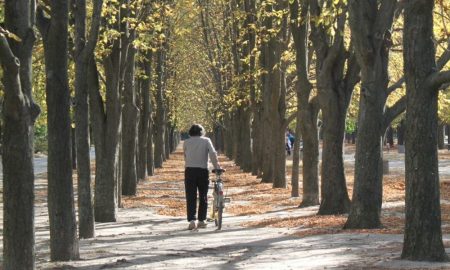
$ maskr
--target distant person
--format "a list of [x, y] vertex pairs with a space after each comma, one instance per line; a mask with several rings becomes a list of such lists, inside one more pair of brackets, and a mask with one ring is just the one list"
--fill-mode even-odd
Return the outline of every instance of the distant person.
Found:
[[291, 131], [288, 131], [288, 138], [290, 142], [291, 146], [291, 148], [294, 146], [295, 138]]
[[[221, 168], [218, 161], [217, 154], [210, 139], [204, 136], [205, 132], [203, 127], [199, 124], [195, 124], [190, 127], [189, 134], [190, 138], [185, 140], [183, 147], [185, 160], [185, 187], [187, 207], [187, 219], [189, 223], [188, 228], [190, 230], [197, 228], [205, 228], [207, 224], [205, 222], [207, 215], [207, 196], [209, 184], [208, 155], [215, 169], [219, 169]], [[196, 218], [197, 198], [197, 189], [199, 194], [199, 200], [198, 215]], [[198, 216], [198, 222], [196, 222]]]
[[291, 140], [289, 138], [289, 133], [290, 135], [289, 131], [286, 131], [285, 142], [286, 151], [288, 156], [292, 155], [291, 154], [292, 147]]

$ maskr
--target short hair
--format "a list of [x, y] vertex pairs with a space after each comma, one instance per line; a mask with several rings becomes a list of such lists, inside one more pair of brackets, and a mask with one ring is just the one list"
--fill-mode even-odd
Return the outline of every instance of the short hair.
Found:
[[205, 131], [203, 127], [199, 124], [193, 124], [189, 130], [189, 136], [203, 136]]

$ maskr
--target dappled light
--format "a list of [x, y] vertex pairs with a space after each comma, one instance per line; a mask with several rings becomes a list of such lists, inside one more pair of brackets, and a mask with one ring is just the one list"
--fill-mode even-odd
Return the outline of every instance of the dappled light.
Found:
[[450, 103], [450, 0], [392, 0], [0, 0], [0, 183], [1, 224], [0, 270], [75, 269], [450, 269]]

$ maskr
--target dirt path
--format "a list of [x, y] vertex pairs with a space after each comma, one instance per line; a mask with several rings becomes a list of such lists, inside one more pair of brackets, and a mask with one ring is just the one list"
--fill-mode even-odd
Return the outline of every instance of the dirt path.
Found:
[[[48, 221], [45, 196], [45, 179], [38, 179], [36, 218], [37, 269], [44, 269], [307, 269], [450, 269], [450, 264], [413, 263], [399, 260], [402, 244], [402, 187], [400, 177], [394, 173], [385, 180], [385, 200], [383, 214], [383, 223], [389, 228], [373, 231], [354, 231], [348, 232], [340, 230], [346, 216], [318, 217], [314, 215], [319, 208], [311, 207], [302, 209], [296, 208], [301, 199], [291, 199], [289, 189], [273, 189], [267, 184], [260, 184], [258, 179], [242, 172], [231, 162], [221, 158], [222, 163], [227, 170], [225, 177], [227, 192], [232, 201], [225, 211], [224, 226], [222, 231], [216, 231], [212, 223], [207, 228], [188, 232], [185, 217], [183, 181], [183, 159], [179, 149], [154, 176], [139, 184], [138, 196], [124, 198], [124, 208], [119, 209], [117, 223], [96, 223], [96, 239], [80, 240], [81, 261], [53, 263], [49, 262], [49, 244]], [[445, 235], [445, 244], [449, 247], [450, 240], [449, 235]], [[351, 168], [348, 168], [349, 177], [352, 173]], [[350, 178], [349, 190], [352, 187]]]

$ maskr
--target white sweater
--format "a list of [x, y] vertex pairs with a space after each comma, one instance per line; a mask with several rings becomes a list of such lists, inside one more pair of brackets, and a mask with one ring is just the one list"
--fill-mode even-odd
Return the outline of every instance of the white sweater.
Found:
[[208, 155], [215, 168], [219, 168], [217, 156], [217, 152], [216, 152], [210, 139], [206, 137], [200, 136], [193, 136], [188, 139], [184, 141], [183, 147], [185, 159], [185, 167], [201, 168], [208, 169]]

